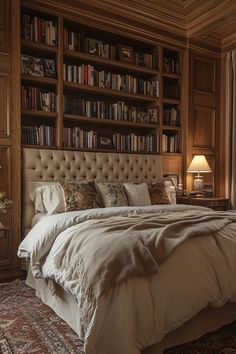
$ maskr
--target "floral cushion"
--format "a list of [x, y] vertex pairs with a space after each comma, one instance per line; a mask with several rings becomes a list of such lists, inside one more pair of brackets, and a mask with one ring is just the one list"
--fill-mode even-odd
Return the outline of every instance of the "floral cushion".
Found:
[[129, 206], [147, 206], [151, 205], [151, 202], [149, 194], [148, 187], [146, 183], [137, 184], [133, 183], [124, 183], [124, 185], [129, 204]]
[[74, 182], [61, 182], [61, 186], [63, 190], [65, 202], [65, 211], [72, 211], [90, 209], [99, 207], [99, 205], [97, 201], [97, 192], [95, 186], [95, 181], [86, 181], [76, 182], [72, 181]]
[[176, 193], [175, 188], [170, 180], [161, 180], [157, 182], [156, 182], [149, 186], [149, 193], [152, 205], [163, 204], [176, 204]]
[[101, 197], [102, 203], [104, 207], [111, 207], [128, 206], [128, 202], [123, 184], [121, 183], [114, 183], [96, 182], [97, 188]]

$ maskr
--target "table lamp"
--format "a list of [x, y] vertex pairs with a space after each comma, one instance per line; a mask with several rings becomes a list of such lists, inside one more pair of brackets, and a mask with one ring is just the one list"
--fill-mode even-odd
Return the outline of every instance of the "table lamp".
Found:
[[203, 176], [200, 176], [200, 173], [208, 173], [212, 172], [210, 167], [204, 155], [195, 155], [192, 160], [188, 169], [187, 170], [188, 173], [197, 173], [194, 180], [194, 192], [198, 193], [197, 194], [197, 196], [202, 196], [203, 180]]

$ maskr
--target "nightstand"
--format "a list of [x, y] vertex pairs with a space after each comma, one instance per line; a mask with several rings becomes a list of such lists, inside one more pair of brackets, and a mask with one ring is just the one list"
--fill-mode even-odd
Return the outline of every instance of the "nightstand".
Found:
[[182, 204], [195, 205], [199, 206], [208, 207], [214, 210], [219, 210], [224, 211], [229, 209], [229, 199], [225, 198], [218, 197], [212, 198], [208, 198], [202, 197], [198, 198], [184, 197], [177, 197], [177, 204]]

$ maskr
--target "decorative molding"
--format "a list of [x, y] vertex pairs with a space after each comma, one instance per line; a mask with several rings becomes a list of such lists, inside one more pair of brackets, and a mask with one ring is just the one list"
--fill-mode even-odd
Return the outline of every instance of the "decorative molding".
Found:
[[222, 40], [222, 49], [224, 52], [227, 51], [231, 50], [236, 48], [236, 33], [232, 33], [232, 34]]

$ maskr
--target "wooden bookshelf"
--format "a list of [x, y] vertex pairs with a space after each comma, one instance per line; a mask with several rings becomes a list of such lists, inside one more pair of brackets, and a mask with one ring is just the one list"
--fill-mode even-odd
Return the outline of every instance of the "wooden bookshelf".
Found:
[[[113, 140], [115, 136], [125, 134], [133, 139], [142, 136], [146, 145], [151, 138], [150, 146], [154, 150], [146, 153], [162, 153], [180, 156], [182, 152], [181, 89], [181, 51], [155, 43], [138, 41], [131, 38], [113, 34], [101, 29], [93, 31], [93, 24], [80, 24], [78, 19], [71, 16], [50, 14], [48, 11], [38, 10], [24, 2], [22, 9], [22, 17], [26, 12], [25, 27], [31, 20], [30, 16], [35, 16], [51, 22], [55, 28], [53, 34], [55, 45], [45, 43], [45, 36], [36, 25], [35, 29], [36, 33], [29, 33], [26, 27], [22, 32], [27, 34], [27, 38], [21, 38], [21, 53], [36, 58], [46, 58], [46, 60], [55, 60], [56, 78], [27, 75], [21, 75], [22, 85], [35, 86], [43, 90], [53, 90], [57, 96], [57, 112], [22, 109], [22, 125], [32, 126], [34, 121], [36, 126], [48, 124], [55, 128], [55, 139], [57, 148], [66, 148], [65, 137], [68, 129], [79, 128], [84, 132], [89, 131], [97, 132], [98, 136], [110, 136]], [[177, 136], [175, 144], [180, 144], [172, 153], [163, 151], [163, 137], [164, 133]], [[163, 115], [167, 109], [173, 109], [178, 111], [179, 126], [166, 124]], [[100, 86], [100, 80], [111, 80], [111, 86], [116, 87], [116, 80], [120, 80], [122, 83], [118, 90]], [[70, 70], [70, 80], [65, 80], [65, 70]], [[87, 84], [88, 74], [94, 78], [92, 84]], [[37, 42], [29, 38], [34, 38], [35, 36], [42, 40]], [[155, 95], [134, 92], [155, 92]], [[126, 152], [121, 149], [110, 149], [113, 151]], [[83, 79], [77, 80], [80, 75], [85, 75]], [[104, 151], [98, 147], [95, 151]], [[81, 74], [81, 67], [86, 68]], [[104, 78], [99, 75], [104, 72]], [[84, 146], [85, 151], [91, 151]], [[105, 107], [101, 114], [101, 107]], [[56, 39], [54, 32], [58, 33]], [[125, 150], [130, 153], [130, 148]], [[72, 145], [68, 149], [74, 149]], [[51, 40], [49, 35], [47, 41]], [[77, 83], [83, 81], [87, 83]], [[89, 112], [90, 108], [93, 112]]]

